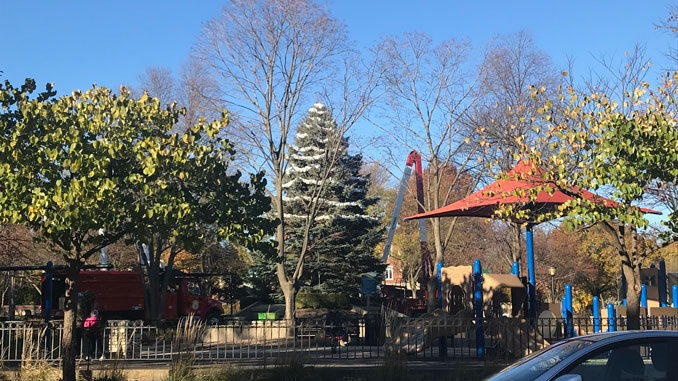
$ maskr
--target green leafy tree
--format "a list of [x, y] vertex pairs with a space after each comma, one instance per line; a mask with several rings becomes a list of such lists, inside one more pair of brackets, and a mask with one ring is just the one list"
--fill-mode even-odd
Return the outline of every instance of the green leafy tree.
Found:
[[[114, 97], [102, 89], [93, 89], [85, 93], [75, 92], [59, 99], [52, 98], [55, 94], [48, 84], [47, 91], [30, 100], [30, 95], [35, 89], [35, 81], [27, 80], [21, 88], [14, 88], [7, 82], [0, 89], [1, 112], [0, 117], [0, 174], [2, 185], [0, 189], [0, 216], [4, 222], [26, 225], [59, 249], [68, 267], [63, 339], [63, 380], [75, 380], [75, 330], [77, 307], [77, 284], [79, 272], [87, 259], [109, 244], [121, 238], [125, 233], [123, 213], [127, 200], [127, 192], [119, 187], [126, 175], [121, 169], [125, 161], [131, 157], [131, 146], [124, 141], [125, 135], [132, 136], [133, 128], [129, 122], [125, 100]], [[99, 228], [106, 228], [106, 234], [98, 234]]]
[[[255, 228], [240, 215], [224, 216], [222, 207], [215, 203], [223, 201], [220, 195], [201, 205], [198, 211], [187, 194], [195, 190], [189, 186], [162, 183], [171, 177], [165, 171], [175, 170], [178, 177], [195, 176], [208, 184], [224, 181], [223, 174], [210, 178], [201, 168], [218, 168], [226, 163], [217, 162], [229, 156], [228, 149], [215, 157], [209, 147], [195, 146], [195, 136], [204, 133], [214, 138], [223, 122], [197, 125], [190, 134], [168, 136], [168, 131], [176, 122], [178, 111], [172, 106], [162, 110], [158, 101], [144, 96], [137, 100], [132, 99], [126, 89], [122, 88], [118, 96], [108, 89], [95, 87], [85, 92], [77, 91], [57, 99], [51, 87], [31, 100], [31, 94], [35, 89], [35, 81], [28, 80], [21, 88], [14, 88], [7, 81], [0, 89], [0, 184], [0, 218], [2, 222], [25, 225], [59, 250], [67, 266], [66, 299], [63, 336], [63, 380], [75, 380], [77, 289], [78, 278], [81, 267], [102, 248], [131, 233], [140, 238], [147, 237], [151, 226], [161, 233], [184, 237], [175, 230], [161, 223], [164, 218], [179, 218], [182, 223], [194, 223], [196, 214], [210, 214], [212, 209], [220, 212], [216, 229], [221, 233], [248, 241], [249, 237], [262, 233], [264, 225]], [[246, 203], [245, 189], [251, 193], [250, 187], [236, 187], [235, 214], [244, 210], [240, 203]], [[178, 192], [172, 199], [169, 189]], [[259, 182], [252, 187], [264, 187]]]
[[264, 218], [270, 207], [270, 200], [265, 194], [265, 181], [262, 173], [250, 176], [248, 183], [241, 181], [242, 173], [229, 169], [235, 153], [227, 139], [220, 137], [219, 130], [227, 124], [227, 118], [209, 123], [202, 120], [181, 135], [168, 133], [178, 120], [179, 111], [172, 104], [167, 110], [173, 115], [165, 124], [157, 126], [163, 132], [137, 142], [142, 149], [143, 159], [132, 162], [127, 168], [131, 173], [130, 184], [133, 209], [130, 214], [135, 226], [130, 235], [131, 240], [139, 244], [140, 256], [146, 274], [147, 304], [147, 316], [154, 320], [160, 319], [164, 310], [165, 293], [159, 291], [167, 289], [177, 255], [183, 252], [198, 253], [202, 251], [206, 243], [227, 240], [251, 248], [269, 246], [259, 241], [272, 232], [276, 222]]
[[[552, 191], [556, 186], [572, 194], [574, 198], [555, 210], [529, 216], [527, 211], [508, 211], [520, 218], [529, 218], [538, 221], [564, 216], [568, 225], [576, 226], [599, 224], [608, 234], [627, 281], [627, 316], [629, 329], [638, 329], [641, 285], [640, 268], [646, 257], [657, 249], [654, 242], [642, 238], [642, 231], [650, 224], [637, 204], [648, 197], [648, 186], [657, 181], [674, 181], [678, 175], [678, 132], [675, 118], [668, 107], [676, 102], [671, 85], [678, 77], [674, 76], [655, 92], [646, 92], [649, 87], [645, 82], [623, 101], [633, 106], [630, 111], [620, 112], [617, 104], [604, 94], [596, 93], [581, 97], [571, 88], [561, 96], [562, 106], [556, 110], [552, 102], [546, 102], [540, 112], [544, 120], [548, 122], [546, 131], [549, 147], [554, 154], [542, 161], [541, 146], [523, 147], [523, 151], [536, 163], [546, 169], [545, 182], [529, 193], [534, 196], [541, 190]], [[585, 196], [583, 189], [603, 192], [612, 199], [613, 203]], [[670, 223], [676, 224], [676, 211], [670, 217]], [[540, 91], [535, 91], [533, 96], [539, 96]]]

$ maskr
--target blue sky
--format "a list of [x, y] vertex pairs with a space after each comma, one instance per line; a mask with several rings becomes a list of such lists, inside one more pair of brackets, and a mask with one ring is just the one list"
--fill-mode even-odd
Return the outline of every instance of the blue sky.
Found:
[[[136, 85], [138, 76], [147, 66], [163, 66], [176, 71], [185, 61], [201, 29], [201, 24], [219, 13], [223, 0], [179, 1], [175, 0], [57, 1], [0, 0], [0, 69], [4, 72], [0, 77], [19, 85], [25, 77], [34, 77], [42, 88], [46, 82], [53, 82], [60, 93], [87, 88], [93, 83], [114, 88], [124, 84]], [[593, 57], [601, 55], [620, 57], [637, 42], [647, 45], [647, 53], [653, 64], [650, 79], [655, 78], [666, 66], [665, 52], [669, 46], [678, 47], [678, 40], [656, 29], [654, 25], [666, 17], [670, 2], [649, 0], [641, 3], [627, 0], [609, 1], [486, 1], [434, 0], [424, 1], [402, 0], [329, 0], [328, 4], [336, 17], [346, 23], [351, 37], [360, 48], [367, 48], [384, 36], [409, 31], [426, 32], [438, 41], [450, 38], [467, 39], [473, 48], [472, 61], [478, 61], [482, 55], [483, 49], [494, 36], [525, 30], [531, 32], [538, 48], [550, 55], [554, 64], [564, 70], [569, 56], [575, 60], [574, 76], [585, 74], [597, 65]]]
[[[5, 71], [1, 78], [20, 83], [26, 76], [36, 78], [39, 83], [54, 82], [60, 92], [86, 88], [95, 83], [116, 88], [122, 84], [136, 84], [138, 74], [148, 66], [163, 66], [177, 70], [185, 60], [201, 28], [201, 23], [217, 15], [223, 2], [215, 0], [187, 1], [122, 1], [107, 2], [93, 1], [41, 2], [4, 0], [0, 6], [0, 35], [3, 41], [0, 53], [0, 70]], [[575, 72], [585, 73], [595, 62], [591, 56], [601, 54], [621, 56], [637, 42], [645, 43], [655, 68], [665, 67], [663, 53], [669, 45], [676, 46], [676, 40], [654, 28], [653, 24], [666, 17], [668, 1], [644, 1], [640, 7], [636, 1], [477, 1], [333, 0], [328, 2], [333, 14], [347, 24], [352, 39], [361, 47], [369, 47], [382, 36], [414, 30], [427, 33], [438, 41], [452, 37], [470, 40], [476, 60], [480, 57], [483, 48], [493, 36], [523, 30], [531, 31], [538, 47], [550, 55], [556, 65], [564, 67], [568, 56], [575, 58]]]

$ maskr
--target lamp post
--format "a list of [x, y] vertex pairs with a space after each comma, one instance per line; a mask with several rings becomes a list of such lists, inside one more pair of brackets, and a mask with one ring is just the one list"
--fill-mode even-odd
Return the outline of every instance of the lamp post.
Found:
[[551, 300], [553, 304], [555, 301], [555, 288], [554, 277], [556, 272], [556, 268], [554, 266], [550, 266], [549, 269], [549, 273], [551, 277]]

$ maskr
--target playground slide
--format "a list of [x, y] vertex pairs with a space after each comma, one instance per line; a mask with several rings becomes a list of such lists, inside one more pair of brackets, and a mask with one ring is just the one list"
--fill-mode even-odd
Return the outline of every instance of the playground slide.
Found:
[[461, 334], [466, 334], [474, 329], [473, 321], [468, 318], [461, 318], [458, 316], [452, 316], [441, 311], [437, 311], [430, 314], [425, 314], [418, 318], [409, 318], [393, 319], [387, 326], [387, 339], [385, 344], [386, 350], [396, 353], [411, 354], [421, 352], [430, 347], [436, 339], [442, 336], [455, 336]]

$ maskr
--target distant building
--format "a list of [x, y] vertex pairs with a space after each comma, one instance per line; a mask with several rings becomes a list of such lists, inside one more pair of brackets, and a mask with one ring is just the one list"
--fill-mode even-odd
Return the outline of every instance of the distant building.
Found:
[[403, 267], [401, 261], [392, 257], [387, 258], [387, 266], [384, 275], [384, 280], [383, 284], [387, 285], [398, 286], [402, 286], [406, 287], [406, 281], [403, 272]]

